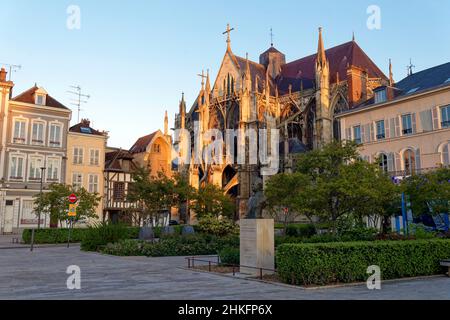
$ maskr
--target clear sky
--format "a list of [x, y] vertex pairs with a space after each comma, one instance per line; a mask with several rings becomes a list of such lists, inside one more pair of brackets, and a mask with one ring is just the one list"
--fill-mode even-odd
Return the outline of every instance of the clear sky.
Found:
[[[248, 51], [250, 59], [258, 61], [258, 55], [270, 46], [269, 28], [273, 28], [275, 46], [284, 53], [289, 61], [314, 53], [317, 47], [317, 27], [323, 26], [325, 47], [330, 47], [351, 40], [353, 30], [358, 43], [386, 74], [390, 57], [393, 62], [394, 78], [400, 81], [406, 74], [406, 67], [411, 57], [417, 71], [450, 61], [450, 1], [444, 0], [414, 1], [348, 0], [283, 1], [229, 0], [224, 1], [138, 0], [122, 1], [106, 0], [40, 0], [0, 0], [0, 63], [21, 64], [23, 69], [13, 75], [16, 94], [29, 88], [36, 82], [62, 103], [70, 107], [69, 85], [78, 84], [91, 98], [80, 115], [90, 119], [94, 128], [110, 132], [110, 145], [129, 149], [137, 138], [163, 128], [164, 111], [168, 109], [171, 126], [183, 90], [189, 108], [200, 89], [200, 79], [197, 74], [209, 68], [215, 77], [226, 49], [225, 38], [222, 34], [228, 22], [236, 29], [232, 34], [232, 49], [235, 54], [242, 56]], [[81, 10], [81, 30], [71, 30], [66, 27], [67, 9], [71, 5], [78, 5]], [[381, 29], [369, 30], [366, 23], [369, 17], [367, 10], [369, 5], [379, 5], [381, 16]], [[74, 111], [72, 118], [75, 124], [77, 116]]]

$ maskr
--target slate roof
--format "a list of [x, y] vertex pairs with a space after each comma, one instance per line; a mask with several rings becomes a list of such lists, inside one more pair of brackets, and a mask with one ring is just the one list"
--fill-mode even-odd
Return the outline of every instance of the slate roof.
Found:
[[[403, 95], [412, 94], [435, 88], [442, 86], [450, 85], [450, 62], [440, 65], [427, 69], [421, 71], [408, 76], [396, 84], [395, 87], [399, 88], [403, 93]], [[415, 92], [409, 92], [413, 90]]]
[[[25, 103], [31, 104], [35, 104], [35, 102], [34, 93], [40, 88], [36, 86], [33, 86], [33, 87], [20, 94], [12, 99], [12, 101], [20, 102]], [[61, 103], [49, 95], [47, 95], [45, 101], [46, 99], [46, 103], [45, 106], [50, 107], [67, 110], [70, 110]]]
[[89, 121], [87, 121], [83, 120], [83, 121], [69, 128], [69, 132], [81, 133], [82, 134], [95, 135], [102, 136], [105, 135], [101, 132], [90, 127], [90, 125]]
[[157, 133], [159, 131], [156, 131], [148, 135], [142, 137], [137, 140], [134, 145], [130, 148], [129, 152], [133, 154], [138, 153], [145, 152], [148, 146]]
[[[411, 96], [442, 87], [450, 87], [450, 62], [427, 69], [421, 71], [408, 76], [388, 89], [394, 90], [394, 98], [389, 101], [392, 101], [409, 96]], [[371, 106], [375, 104], [374, 98], [373, 97], [356, 106], [351, 110], [342, 112], [343, 115], [356, 109], [360, 109]]]

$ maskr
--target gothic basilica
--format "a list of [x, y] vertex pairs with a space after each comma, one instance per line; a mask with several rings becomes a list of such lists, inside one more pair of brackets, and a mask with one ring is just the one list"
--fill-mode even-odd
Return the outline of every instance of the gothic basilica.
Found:
[[[273, 46], [261, 54], [258, 63], [235, 55], [231, 49], [230, 34], [231, 29], [227, 27], [227, 48], [217, 76], [212, 86], [209, 73], [202, 79], [202, 86], [197, 98], [191, 108], [187, 111], [184, 94], [179, 106], [179, 112], [175, 118], [175, 129], [185, 129], [194, 135], [194, 123], [199, 123], [199, 135], [204, 134], [209, 128], [224, 131], [228, 129], [279, 129], [279, 171], [289, 171], [292, 165], [292, 160], [295, 155], [316, 148], [341, 137], [339, 121], [335, 118], [336, 114], [355, 107], [373, 96], [373, 89], [380, 86], [393, 84], [392, 71], [388, 78], [356, 43], [354, 37], [351, 41], [325, 50], [321, 28], [319, 28], [317, 53], [287, 63], [285, 55]], [[204, 164], [193, 162], [187, 163], [178, 162], [177, 169], [188, 173], [191, 185], [198, 188], [207, 183], [214, 183], [236, 199], [236, 219], [243, 217], [246, 213], [248, 200], [254, 191], [256, 184], [261, 184], [265, 177], [261, 175], [261, 163], [251, 164], [238, 164], [228, 161], [222, 163]], [[194, 148], [194, 139], [183, 143], [183, 137], [174, 137], [174, 148], [180, 154], [186, 154], [186, 148]], [[249, 141], [244, 139], [239, 142], [245, 144], [247, 157], [249, 152]]]

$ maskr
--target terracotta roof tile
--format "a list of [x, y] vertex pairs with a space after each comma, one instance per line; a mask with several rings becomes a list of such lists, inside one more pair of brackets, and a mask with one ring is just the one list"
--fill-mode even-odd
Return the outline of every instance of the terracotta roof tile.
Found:
[[130, 153], [138, 153], [145, 152], [148, 146], [158, 131], [156, 131], [152, 133], [143, 137], [139, 138], [135, 143], [130, 149]]
[[[31, 104], [35, 104], [35, 100], [34, 95], [35, 91], [39, 89], [37, 86], [33, 86], [33, 87], [13, 98], [12, 101], [14, 101]], [[69, 110], [69, 108], [68, 108], [55, 99], [49, 95], [48, 94], [45, 100], [46, 100], [46, 106], [55, 108]]]

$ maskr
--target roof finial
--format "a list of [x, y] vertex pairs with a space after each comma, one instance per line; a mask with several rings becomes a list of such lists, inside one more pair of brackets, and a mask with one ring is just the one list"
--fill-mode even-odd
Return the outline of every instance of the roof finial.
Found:
[[352, 37], [352, 41], [355, 42], [355, 32], [353, 31]]
[[270, 31], [271, 43], [271, 47], [275, 46], [274, 45], [273, 40], [274, 36], [272, 27], [271, 26]]
[[166, 109], [165, 113], [164, 124], [164, 135], [166, 135], [167, 137], [168, 133], [168, 113]]
[[407, 67], [407, 75], [410, 76], [413, 74], [413, 68], [415, 68], [415, 65], [412, 64], [412, 60], [410, 57], [410, 63]]
[[231, 45], [230, 34], [232, 30], [233, 32], [234, 28], [230, 28], [230, 24], [228, 22], [227, 26], [227, 30], [222, 34], [227, 34], [227, 50], [231, 50]]

